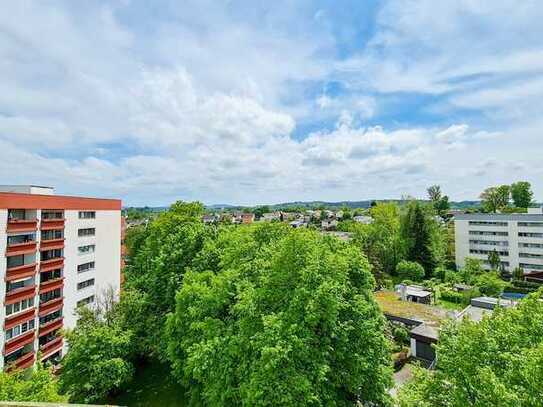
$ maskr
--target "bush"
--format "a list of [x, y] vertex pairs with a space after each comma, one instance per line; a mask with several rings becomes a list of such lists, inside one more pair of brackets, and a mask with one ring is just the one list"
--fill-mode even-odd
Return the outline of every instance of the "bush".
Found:
[[538, 283], [528, 281], [524, 281], [516, 280], [517, 281], [513, 281], [512, 283], [514, 287], [523, 288], [529, 288], [534, 290], [532, 291], [535, 291], [542, 287], [543, 285]]
[[482, 294], [489, 296], [495, 297], [499, 297], [502, 293], [507, 284], [498, 276], [497, 272], [490, 271], [480, 275], [476, 280], [478, 288]]
[[407, 344], [406, 345], [410, 343], [410, 336], [409, 331], [407, 328], [402, 325], [398, 325], [396, 324], [392, 329], [392, 335], [394, 339], [397, 343], [403, 344]]
[[396, 267], [396, 271], [399, 277], [403, 279], [415, 281], [420, 281], [424, 278], [425, 272], [423, 267], [419, 263], [402, 260]]
[[440, 298], [445, 301], [451, 302], [455, 303], [460, 304], [465, 302], [465, 297], [463, 293], [458, 292], [451, 290], [442, 290], [440, 294]]

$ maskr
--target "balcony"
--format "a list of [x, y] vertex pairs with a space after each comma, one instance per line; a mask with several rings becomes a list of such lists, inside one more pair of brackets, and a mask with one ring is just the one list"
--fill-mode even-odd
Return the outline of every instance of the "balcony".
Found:
[[63, 327], [63, 316], [60, 316], [60, 317], [54, 320], [48, 322], [42, 325], [40, 325], [39, 330], [39, 335], [40, 337]]
[[36, 274], [36, 270], [37, 262], [32, 262], [34, 263], [19, 265], [21, 266], [12, 267], [8, 268], [6, 272], [6, 281], [11, 281], [31, 277]]
[[23, 300], [35, 296], [35, 289], [37, 285], [33, 284], [28, 286], [16, 289], [6, 294], [5, 299], [5, 304], [7, 305], [15, 303]]
[[64, 277], [60, 277], [60, 278], [49, 280], [40, 284], [39, 290], [39, 294], [43, 294], [52, 291], [56, 289], [62, 289], [64, 286]]
[[59, 336], [54, 339], [43, 345], [39, 347], [41, 354], [41, 360], [46, 359], [46, 358], [62, 349], [63, 344], [63, 340], [62, 336]]
[[47, 260], [41, 261], [40, 264], [40, 272], [43, 272], [53, 270], [58, 268], [62, 268], [64, 264], [64, 257], [57, 257], [59, 258], [54, 258]]
[[33, 344], [35, 334], [35, 330], [31, 330], [21, 335], [6, 342], [4, 348], [4, 355], [8, 355], [20, 349], [29, 344]]
[[41, 241], [40, 246], [40, 251], [43, 251], [57, 249], [63, 249], [65, 245], [65, 240], [64, 238], [60, 238], [58, 239], [54, 239], [43, 241]]
[[17, 219], [9, 219], [7, 225], [7, 232], [13, 233], [16, 232], [33, 232], [37, 230], [37, 219]]
[[48, 301], [44, 303], [40, 304], [38, 315], [41, 317], [61, 309], [63, 308], [63, 297], [58, 297], [60, 298], [55, 298]]
[[54, 218], [46, 219], [42, 218], [41, 223], [41, 228], [40, 226], [41, 231], [46, 230], [63, 229], [65, 226], [65, 219], [63, 218]]
[[13, 244], [8, 244], [6, 251], [6, 257], [18, 255], [31, 254], [36, 252], [37, 245], [36, 241], [29, 241], [21, 243]]
[[35, 316], [36, 308], [33, 307], [29, 309], [19, 313], [19, 314], [12, 316], [7, 317], [5, 320], [4, 326], [4, 330], [7, 330], [12, 328], [27, 321], [35, 318]]
[[34, 351], [31, 351], [21, 356], [9, 365], [8, 371], [10, 371], [16, 369], [22, 370], [30, 367], [34, 365], [35, 359], [35, 355]]

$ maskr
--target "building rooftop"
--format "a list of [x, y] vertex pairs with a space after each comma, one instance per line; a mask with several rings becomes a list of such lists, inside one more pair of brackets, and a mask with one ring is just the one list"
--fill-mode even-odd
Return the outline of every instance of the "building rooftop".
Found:
[[386, 291], [382, 290], [375, 293], [374, 296], [383, 313], [393, 316], [420, 321], [434, 327], [439, 327], [449, 315], [447, 311], [441, 308], [424, 304], [400, 300], [397, 293], [393, 291]]

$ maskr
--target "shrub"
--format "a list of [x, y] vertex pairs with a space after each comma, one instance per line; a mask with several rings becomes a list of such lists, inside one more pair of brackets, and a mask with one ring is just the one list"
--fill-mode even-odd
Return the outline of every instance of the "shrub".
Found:
[[424, 269], [419, 263], [402, 260], [396, 267], [396, 271], [399, 277], [410, 280], [417, 281], [421, 281], [424, 277], [425, 274]]
[[395, 325], [392, 330], [392, 334], [394, 339], [397, 343], [405, 344], [409, 344], [410, 343], [410, 339], [409, 330], [405, 327], [402, 325]]

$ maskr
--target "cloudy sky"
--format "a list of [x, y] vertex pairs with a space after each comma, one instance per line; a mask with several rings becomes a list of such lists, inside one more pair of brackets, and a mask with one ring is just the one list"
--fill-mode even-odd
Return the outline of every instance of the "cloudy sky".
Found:
[[1, 0], [0, 34], [0, 184], [42, 184], [55, 186], [58, 193], [122, 198], [126, 205], [166, 205], [177, 199], [219, 203], [259, 204], [299, 200], [355, 200], [398, 197], [407, 194], [422, 198], [428, 185], [438, 183], [455, 200], [476, 198], [483, 187], [522, 179], [530, 181], [539, 200], [543, 197], [543, 4], [538, 0], [470, 0], [296, 1], [176, 0], [46, 1]]

